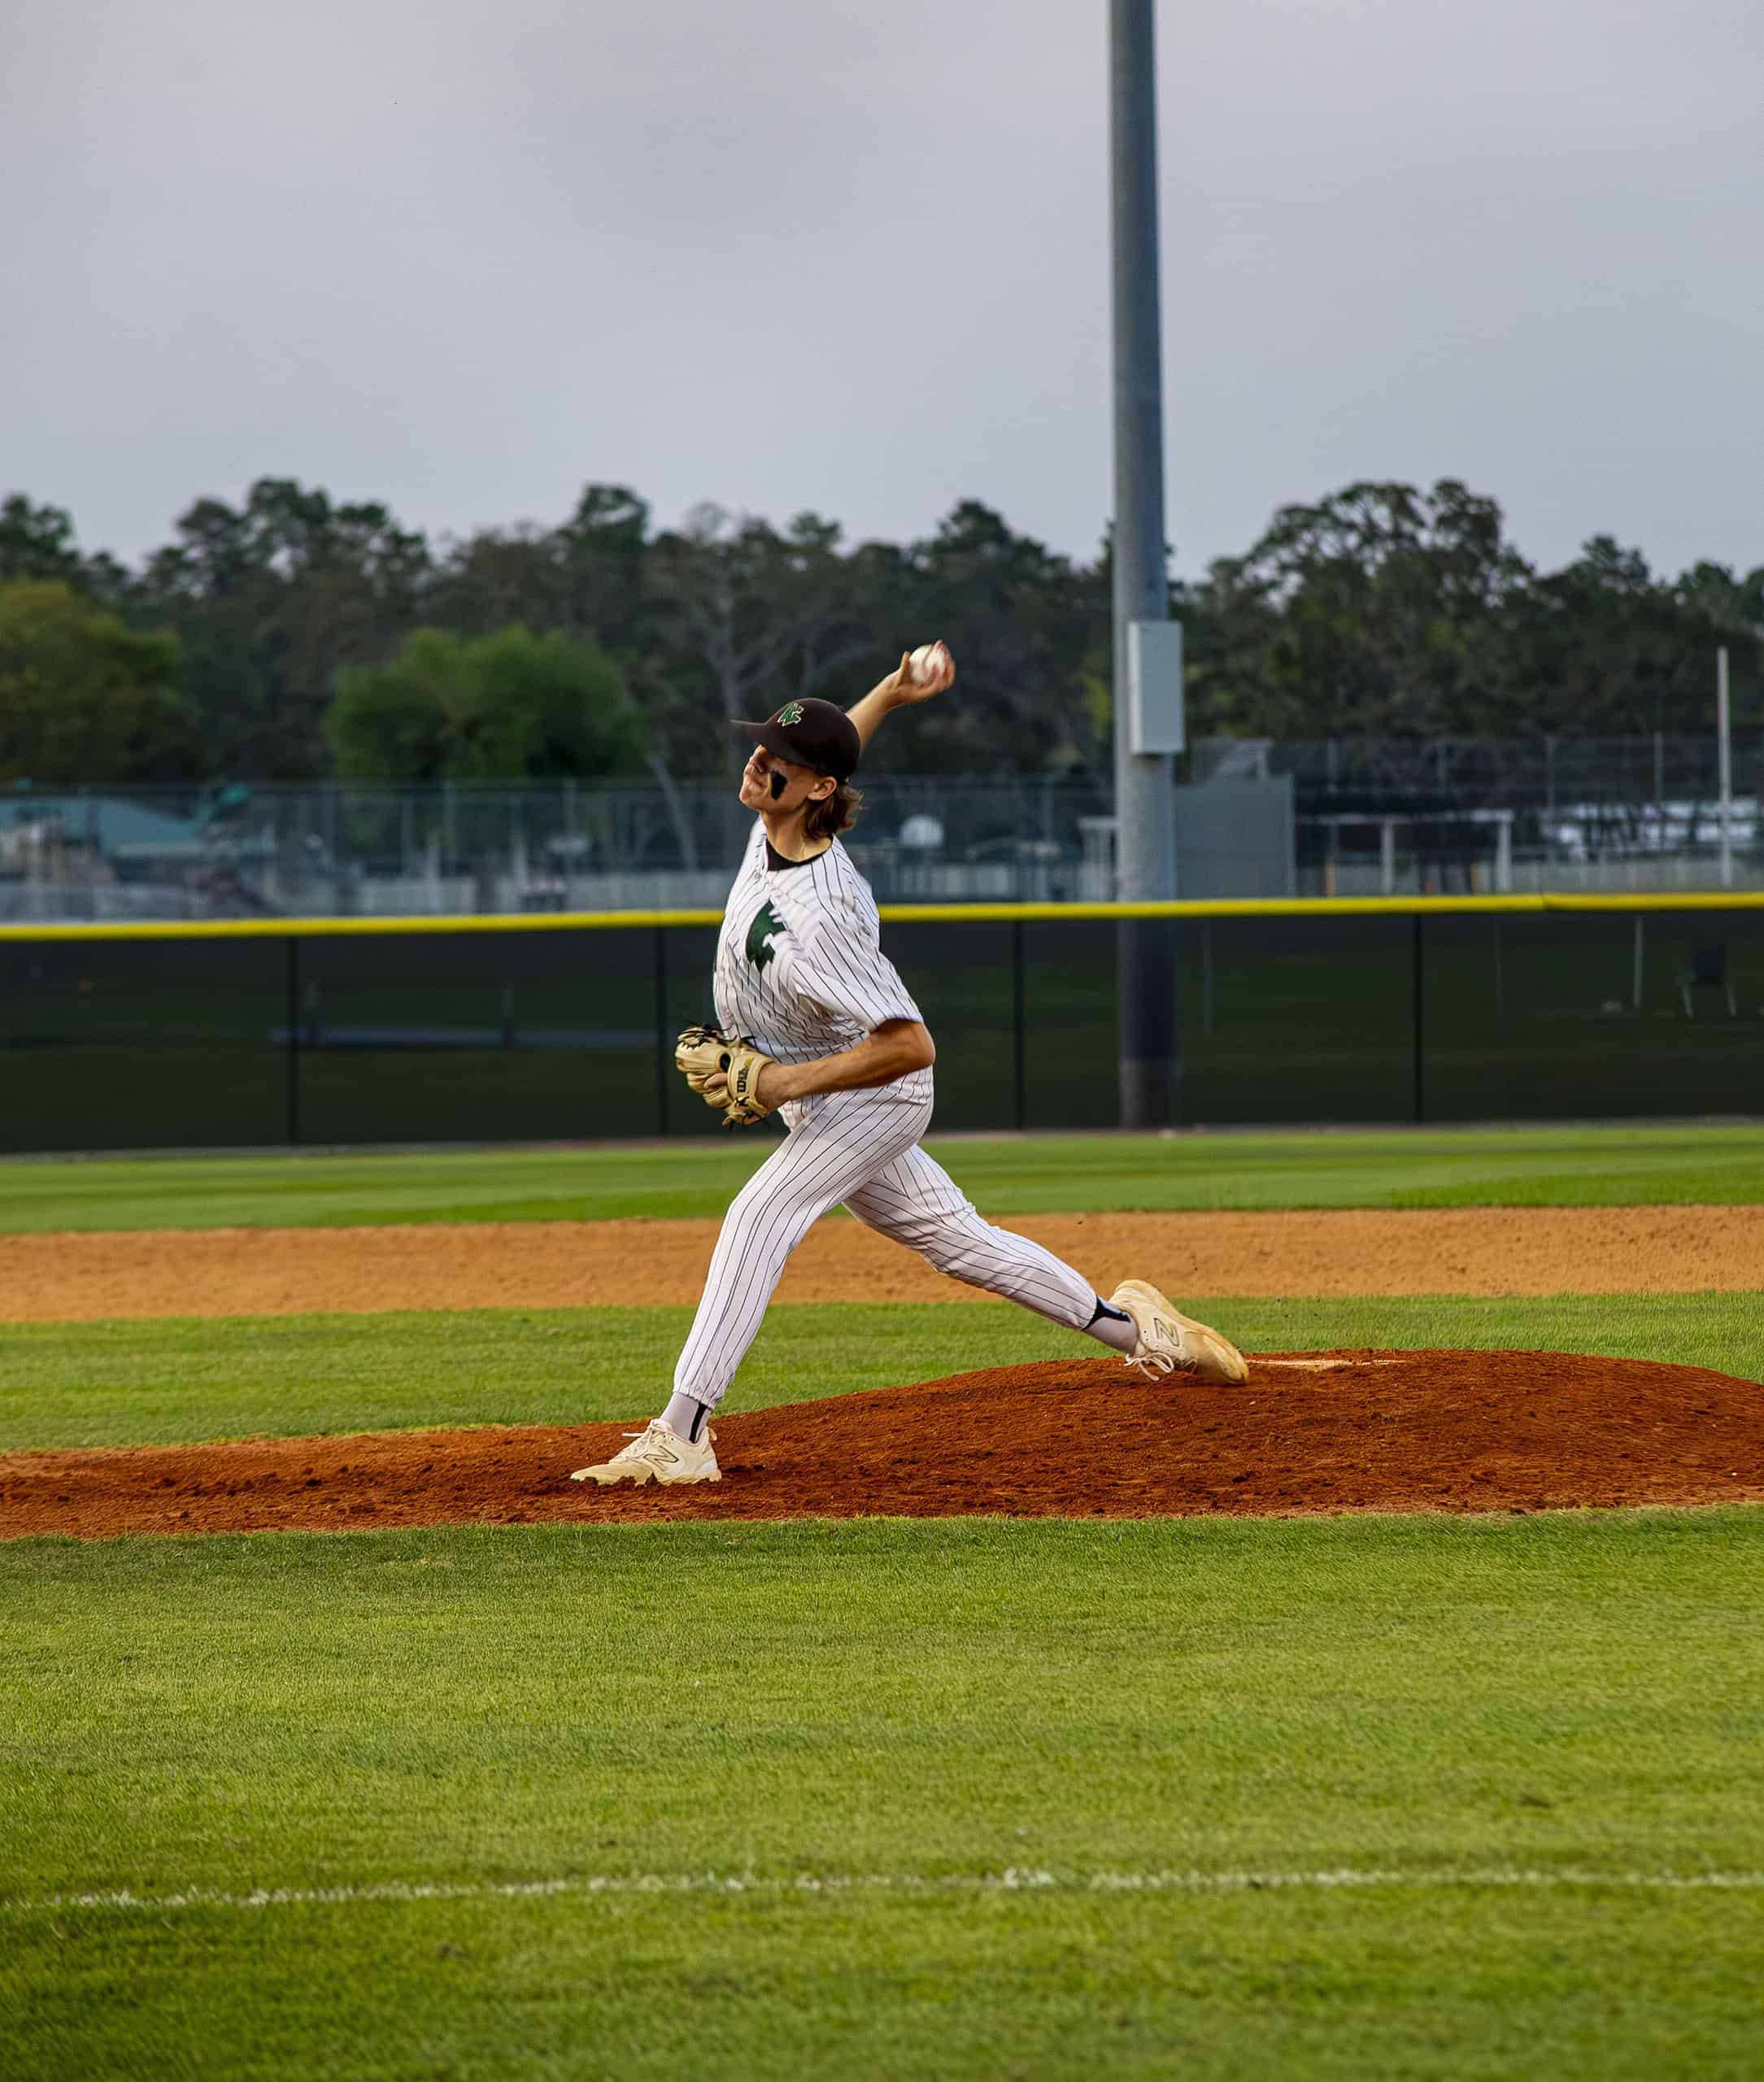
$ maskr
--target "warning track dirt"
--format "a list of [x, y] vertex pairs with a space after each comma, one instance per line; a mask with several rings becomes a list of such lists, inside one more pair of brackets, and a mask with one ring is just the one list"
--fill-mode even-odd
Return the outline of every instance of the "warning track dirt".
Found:
[[[693, 1305], [699, 1297], [719, 1226], [711, 1221], [609, 1220], [589, 1223], [444, 1223], [350, 1228], [115, 1232], [0, 1235], [0, 1322], [612, 1305]], [[1637, 1207], [1004, 1215], [997, 1219], [1043, 1244], [1108, 1291], [1122, 1277], [1151, 1278], [1174, 1297], [1457, 1294], [1496, 1296], [1748, 1290], [1764, 1287], [1764, 1206]], [[990, 1298], [939, 1275], [914, 1254], [845, 1218], [818, 1223], [785, 1269], [778, 1301], [977, 1301]]]

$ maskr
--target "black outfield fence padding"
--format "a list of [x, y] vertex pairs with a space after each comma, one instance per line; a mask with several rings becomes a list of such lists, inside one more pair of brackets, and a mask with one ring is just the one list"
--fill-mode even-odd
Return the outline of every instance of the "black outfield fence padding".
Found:
[[[1248, 903], [1161, 906], [902, 906], [885, 911], [884, 943], [923, 1008], [939, 1047], [937, 1125], [945, 1130], [1104, 1128], [1117, 1125], [1115, 921], [1152, 909], [1174, 919], [1181, 1122], [1191, 1125], [1764, 1114], [1764, 899], [1705, 896]], [[715, 1120], [672, 1069], [673, 1036], [709, 1016], [714, 913], [507, 919], [0, 928], [0, 1149], [11, 1152], [554, 1139], [716, 1134]]]

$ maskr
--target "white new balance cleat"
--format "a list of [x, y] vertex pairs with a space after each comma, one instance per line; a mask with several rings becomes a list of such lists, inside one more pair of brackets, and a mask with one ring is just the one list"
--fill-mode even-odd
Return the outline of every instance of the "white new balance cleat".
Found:
[[1242, 1353], [1218, 1331], [1180, 1313], [1160, 1291], [1144, 1281], [1123, 1282], [1109, 1298], [1111, 1305], [1130, 1315], [1139, 1335], [1138, 1347], [1123, 1362], [1153, 1378], [1183, 1372], [1210, 1382], [1239, 1384], [1247, 1379], [1248, 1368]]
[[633, 1441], [607, 1462], [574, 1470], [570, 1479], [606, 1485], [627, 1481], [640, 1485], [652, 1481], [664, 1485], [721, 1481], [721, 1474], [714, 1453], [714, 1433], [708, 1424], [696, 1444], [678, 1435], [661, 1417], [651, 1420], [642, 1432], [625, 1435]]

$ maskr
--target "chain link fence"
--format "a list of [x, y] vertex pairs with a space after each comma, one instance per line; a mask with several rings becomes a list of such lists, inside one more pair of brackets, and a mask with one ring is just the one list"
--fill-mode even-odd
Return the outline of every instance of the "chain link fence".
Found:
[[[656, 780], [375, 787], [324, 784], [176, 790], [13, 790], [0, 795], [0, 921], [429, 916], [662, 908], [720, 904], [751, 825], [728, 781], [682, 782]], [[1236, 852], [1212, 830], [1188, 865], [1181, 895], [1216, 897], [1543, 891], [1665, 891], [1764, 886], [1764, 732], [1735, 736], [1732, 792], [1723, 806], [1714, 738], [1274, 741], [1204, 740], [1190, 752], [1180, 825], [1239, 830]], [[882, 901], [1100, 901], [1114, 895], [1112, 799], [1107, 777], [878, 776], [865, 777], [865, 811], [847, 843]], [[1227, 788], [1234, 791], [1226, 817], [1204, 814]]]

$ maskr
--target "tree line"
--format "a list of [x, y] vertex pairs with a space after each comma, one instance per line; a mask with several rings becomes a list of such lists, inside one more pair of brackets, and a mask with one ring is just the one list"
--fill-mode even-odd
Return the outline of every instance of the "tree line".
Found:
[[[878, 740], [871, 765], [895, 770], [1106, 775], [1110, 764], [1110, 560], [1106, 540], [1091, 561], [1054, 553], [979, 501], [961, 501], [923, 541], [847, 544], [836, 522], [805, 513], [783, 526], [706, 504], [667, 529], [629, 488], [590, 483], [566, 520], [432, 542], [376, 502], [340, 503], [290, 478], [263, 477], [237, 505], [202, 498], [177, 520], [172, 539], [134, 564], [81, 549], [69, 513], [17, 493], [0, 502], [0, 784], [351, 779], [401, 781], [653, 773], [664, 781], [729, 772], [744, 750], [725, 725], [804, 695], [850, 702], [909, 644], [942, 635], [960, 664], [960, 697], [908, 712]], [[1559, 571], [1537, 569], [1509, 542], [1496, 502], [1446, 479], [1429, 488], [1368, 481], [1278, 512], [1257, 542], [1170, 592], [1185, 629], [1190, 737], [1531, 736], [1706, 730], [1715, 647], [1730, 647], [1744, 722], [1757, 713], [1764, 573], [1703, 562], [1671, 578], [1605, 535]]]

